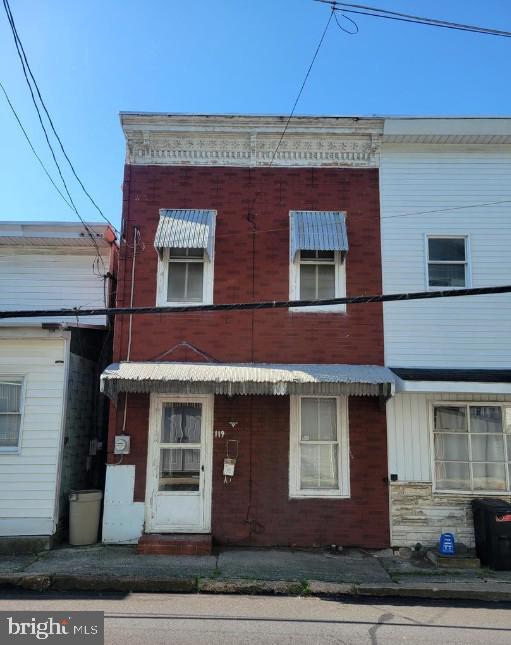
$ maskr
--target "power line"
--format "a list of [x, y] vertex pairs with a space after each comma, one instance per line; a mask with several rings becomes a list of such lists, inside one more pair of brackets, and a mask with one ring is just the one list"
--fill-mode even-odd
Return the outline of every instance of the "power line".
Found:
[[43, 99], [36, 80], [33, 74], [21, 40], [18, 34], [10, 6], [8, 0], [3, 0], [5, 10], [11, 27], [18, 52], [26, 77], [25, 65], [32, 80], [42, 107], [47, 117], [48, 121], [61, 149], [64, 156], [75, 178], [78, 182], [83, 191], [104, 220], [108, 223], [117, 234], [119, 233], [112, 223], [108, 219], [87, 190], [77, 173], [69, 157], [57, 132], [51, 117]]
[[21, 121], [2, 83], [0, 81], [0, 86], [5, 96], [7, 102], [18, 123], [19, 126], [25, 137], [34, 155], [38, 161], [46, 175], [58, 193], [71, 210], [73, 208], [62, 192], [56, 184], [43, 162], [37, 153]]
[[333, 11], [362, 15], [373, 17], [429, 26], [493, 36], [510, 38], [511, 32], [497, 29], [447, 21], [426, 17], [417, 16], [364, 5], [346, 3], [333, 0], [315, 0], [315, 1], [330, 5]]
[[485, 287], [404, 293], [394, 294], [366, 295], [318, 300], [266, 301], [243, 303], [171, 306], [167, 307], [126, 307], [83, 309], [79, 308], [43, 310], [0, 311], [0, 319], [47, 317], [77, 316], [81, 317], [96, 316], [160, 314], [213, 312], [218, 311], [239, 311], [272, 309], [303, 308], [313, 306], [324, 306], [348, 304], [363, 304], [459, 297], [482, 295], [511, 293], [511, 285]]
[[396, 218], [418, 215], [422, 215], [440, 213], [444, 212], [461, 210], [496, 205], [511, 204], [511, 199], [507, 200], [501, 200], [489, 202], [485, 202], [466, 205], [441, 208], [422, 211], [410, 212], [385, 216], [380, 217], [382, 220]]
[[3, 0], [4, 6], [12, 33], [19, 59], [20, 59], [25, 80], [29, 89], [32, 100], [37, 113], [40, 124], [43, 130], [46, 141], [62, 182], [71, 207], [79, 219], [88, 235], [96, 251], [96, 264], [102, 263], [104, 269], [106, 268], [94, 235], [98, 235], [84, 220], [81, 216], [73, 200], [65, 180], [54, 150], [50, 140], [38, 105], [34, 95], [33, 89], [27, 74], [27, 67], [21, 50], [22, 45], [18, 35], [16, 29], [7, 0]]

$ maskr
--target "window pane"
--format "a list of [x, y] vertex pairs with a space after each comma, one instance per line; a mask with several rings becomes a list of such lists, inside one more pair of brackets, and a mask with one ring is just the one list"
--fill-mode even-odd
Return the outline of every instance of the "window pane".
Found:
[[438, 462], [435, 464], [436, 476], [436, 484], [438, 489], [453, 490], [470, 490], [470, 482], [469, 463], [443, 462]]
[[428, 238], [429, 254], [429, 261], [465, 261], [465, 238]]
[[[511, 435], [507, 435], [506, 439], [507, 443], [507, 458], [511, 463]], [[511, 484], [511, 479], [510, 482]]]
[[186, 299], [192, 301], [202, 301], [203, 293], [203, 263], [187, 263], [188, 271], [188, 279]]
[[168, 266], [168, 282], [167, 301], [181, 301], [185, 299], [186, 269], [187, 265], [186, 263], [170, 262]]
[[465, 264], [441, 264], [429, 263], [429, 286], [465, 287]]
[[472, 464], [473, 474], [473, 484], [474, 490], [480, 490], [497, 491], [506, 490], [506, 481], [505, 464]]
[[470, 406], [470, 431], [476, 433], [502, 433], [502, 411], [500, 407], [490, 406]]
[[453, 432], [463, 432], [467, 430], [466, 415], [466, 407], [444, 406], [438, 406], [434, 408], [434, 426], [435, 430], [447, 430]]
[[317, 255], [318, 259], [334, 261], [335, 258], [334, 251], [317, 251]]
[[300, 300], [310, 300], [317, 299], [316, 288], [316, 265], [312, 264], [313, 265], [300, 265]]
[[198, 491], [200, 484], [200, 449], [165, 448], [160, 450], [160, 466], [159, 491]]
[[500, 462], [505, 460], [505, 452], [503, 439], [503, 435], [474, 435], [471, 437], [472, 457], [472, 461]]
[[300, 484], [301, 489], [313, 489], [317, 488], [326, 489], [338, 489], [338, 450], [337, 445], [323, 445], [301, 445]]
[[435, 451], [435, 457], [440, 460], [459, 461], [469, 461], [468, 435], [458, 434], [435, 433], [434, 439]]
[[335, 398], [301, 398], [301, 441], [337, 441], [337, 403]]
[[161, 443], [200, 443], [201, 439], [201, 417], [202, 407], [200, 403], [189, 403], [185, 404], [177, 403], [166, 403], [163, 408], [161, 435]]
[[335, 298], [335, 265], [318, 265], [318, 299]]
[[20, 410], [20, 401], [21, 385], [12, 383], [0, 383], [0, 413], [9, 413], [7, 412], [18, 413]]
[[204, 249], [180, 248], [169, 248], [169, 257], [174, 258], [197, 257], [203, 257], [204, 253]]
[[18, 447], [20, 423], [21, 418], [19, 414], [0, 414], [0, 447]]

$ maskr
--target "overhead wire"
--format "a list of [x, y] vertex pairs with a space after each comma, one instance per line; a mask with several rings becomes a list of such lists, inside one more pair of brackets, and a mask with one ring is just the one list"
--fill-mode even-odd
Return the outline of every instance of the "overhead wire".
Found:
[[341, 2], [334, 0], [315, 0], [315, 1], [330, 5], [334, 11], [367, 16], [429, 26], [493, 36], [511, 38], [511, 32], [503, 30], [447, 21], [433, 18], [417, 16], [370, 6]]
[[[17, 30], [11, 8], [10, 9], [9, 0], [2, 0], [13, 35], [20, 60], [21, 60], [25, 76], [27, 71], [32, 81], [38, 97], [54, 135], [69, 166], [75, 178], [85, 194], [101, 216], [118, 235], [120, 233], [116, 228], [104, 214], [102, 210], [98, 205], [89, 192], [78, 175], [65, 149], [61, 139], [57, 132], [50, 114], [47, 108], [36, 80], [31, 68], [22, 42]], [[31, 93], [34, 101], [33, 93], [31, 88]]]

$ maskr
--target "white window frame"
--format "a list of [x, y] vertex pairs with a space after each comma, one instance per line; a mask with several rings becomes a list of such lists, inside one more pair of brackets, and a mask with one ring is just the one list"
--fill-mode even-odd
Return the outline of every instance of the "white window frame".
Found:
[[[487, 496], [504, 496], [509, 497], [511, 494], [511, 479], [509, 476], [508, 461], [496, 462], [505, 464], [507, 489], [503, 491], [485, 490], [443, 489], [438, 487], [436, 480], [436, 463], [434, 439], [435, 430], [434, 427], [434, 407], [461, 407], [467, 409], [467, 423], [470, 423], [468, 407], [500, 407], [502, 411], [502, 415], [503, 425], [505, 422], [505, 414], [506, 408], [511, 409], [511, 402], [479, 401], [480, 400], [465, 401], [437, 401], [435, 400], [430, 402], [429, 411], [430, 447], [432, 487], [433, 492], [445, 495], [453, 495], [475, 497], [484, 495]], [[511, 440], [511, 433], [506, 433], [503, 427], [504, 445], [504, 452], [507, 448], [506, 442]], [[469, 467], [471, 474], [472, 456], [471, 442], [469, 438], [468, 444], [469, 448]], [[470, 435], [468, 425], [466, 434]], [[469, 482], [472, 486], [472, 474]], [[491, 462], [475, 462], [478, 463], [493, 463]]]
[[[168, 284], [168, 276], [170, 257], [169, 249], [165, 248], [158, 256], [157, 285], [156, 306], [196, 306], [213, 303], [213, 282], [214, 262], [213, 257], [208, 257], [207, 249], [204, 249], [202, 261], [197, 258], [197, 261], [201, 261], [203, 265], [203, 292], [201, 301], [175, 301], [167, 300]], [[193, 257], [189, 261], [195, 261]]]
[[[426, 234], [424, 238], [425, 258], [425, 278], [426, 290], [431, 291], [449, 290], [470, 288], [472, 285], [472, 270], [471, 263], [470, 240], [470, 235], [461, 233], [459, 234]], [[429, 281], [429, 267], [430, 263], [429, 254], [429, 239], [463, 239], [465, 244], [465, 261], [430, 261], [434, 264], [459, 264], [465, 266], [465, 286], [430, 286]]]
[[0, 446], [0, 454], [7, 455], [19, 455], [21, 451], [22, 439], [24, 420], [25, 396], [25, 384], [26, 380], [24, 376], [0, 374], [0, 383], [15, 383], [20, 385], [20, 401], [19, 410], [20, 420], [18, 436], [18, 442], [17, 446]]
[[[346, 296], [346, 255], [339, 251], [334, 251], [335, 289], [334, 298], [341, 298]], [[301, 251], [298, 251], [295, 256], [290, 262], [290, 285], [289, 296], [290, 300], [300, 300], [300, 279]], [[338, 304], [336, 305], [297, 307], [291, 307], [289, 311], [303, 313], [342, 313], [346, 312], [346, 304]], [[307, 261], [306, 264], [321, 264], [332, 265], [331, 261], [319, 259], [313, 261]]]
[[[290, 439], [289, 462], [289, 497], [293, 499], [328, 498], [343, 499], [350, 498], [349, 443], [348, 409], [346, 396], [291, 395], [290, 400]], [[301, 426], [301, 400], [305, 398], [315, 398], [336, 399], [337, 413], [338, 468], [339, 482], [339, 489], [301, 489], [300, 482], [300, 448]]]

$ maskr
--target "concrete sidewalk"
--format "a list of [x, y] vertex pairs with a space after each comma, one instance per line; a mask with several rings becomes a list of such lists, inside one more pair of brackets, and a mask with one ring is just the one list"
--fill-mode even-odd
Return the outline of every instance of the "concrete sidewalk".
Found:
[[485, 569], [469, 570], [442, 570], [423, 559], [404, 559], [393, 555], [390, 550], [375, 553], [349, 548], [339, 553], [300, 551], [277, 549], [221, 549], [213, 556], [163, 556], [137, 555], [134, 546], [97, 546], [61, 548], [35, 555], [0, 556], [0, 589], [18, 588], [36, 591], [58, 591], [179, 592], [310, 595], [396, 596], [408, 597], [511, 601], [511, 572], [496, 572]]

